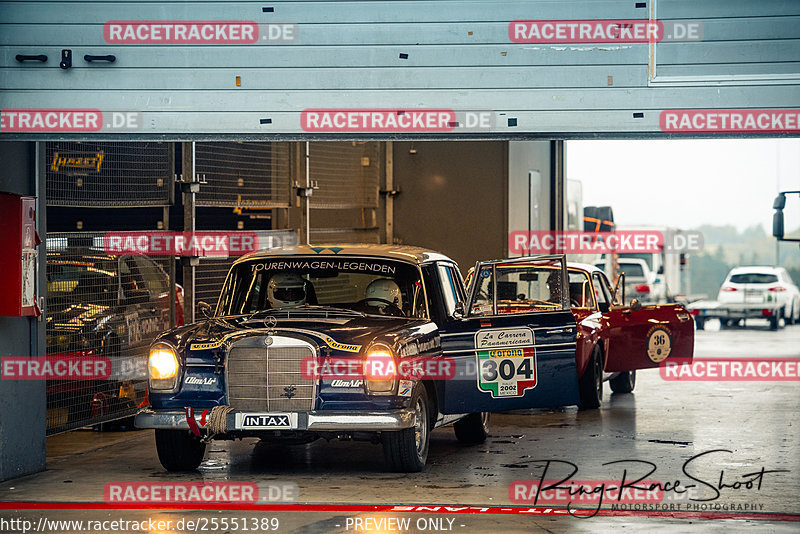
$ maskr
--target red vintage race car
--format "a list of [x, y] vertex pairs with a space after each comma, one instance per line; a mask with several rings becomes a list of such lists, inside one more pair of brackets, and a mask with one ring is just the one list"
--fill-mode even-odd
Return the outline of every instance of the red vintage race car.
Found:
[[596, 408], [601, 404], [604, 381], [608, 381], [613, 392], [628, 393], [634, 390], [637, 370], [658, 367], [668, 357], [688, 364], [693, 356], [694, 340], [694, 324], [687, 310], [681, 304], [643, 305], [634, 299], [630, 305], [624, 305], [624, 275], [620, 275], [613, 287], [603, 271], [591, 265], [558, 261], [559, 257], [536, 257], [480, 263], [469, 272], [466, 282], [471, 299], [470, 316], [526, 315], [571, 310], [577, 327], [577, 343], [575, 351], [575, 369], [578, 379], [579, 406], [585, 409]]

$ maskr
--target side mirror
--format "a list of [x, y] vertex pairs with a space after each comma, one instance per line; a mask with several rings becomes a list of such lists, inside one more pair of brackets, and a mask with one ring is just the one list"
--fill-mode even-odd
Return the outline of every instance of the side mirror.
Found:
[[637, 312], [641, 310], [642, 308], [642, 304], [638, 299], [634, 298], [631, 302], [630, 307], [632, 311]]
[[213, 314], [212, 309], [210, 305], [204, 301], [199, 301], [197, 304], [197, 309], [203, 316], [207, 318], [211, 318]]
[[779, 193], [774, 200], [773, 205], [773, 209], [778, 210], [782, 210], [785, 208], [786, 198], [785, 193]]
[[454, 316], [460, 318], [464, 317], [466, 315], [465, 310], [464, 304], [462, 301], [458, 301], [455, 305], [454, 310]]
[[[779, 240], [782, 240], [784, 236], [784, 220], [782, 208], [777, 208], [773, 216], [773, 227], [772, 232], [773, 236]], [[777, 198], [776, 201], [777, 204]]]
[[664, 274], [664, 266], [662, 265], [660, 266], [659, 267], [657, 271], [657, 274]]

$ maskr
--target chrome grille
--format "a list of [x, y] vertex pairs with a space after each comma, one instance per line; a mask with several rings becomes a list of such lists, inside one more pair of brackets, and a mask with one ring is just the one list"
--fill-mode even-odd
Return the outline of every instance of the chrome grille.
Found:
[[[269, 347], [265, 346], [263, 337], [251, 338], [234, 344], [229, 353], [227, 364], [227, 383], [229, 404], [235, 409], [249, 411], [308, 411], [313, 409], [316, 393], [316, 381], [304, 378], [301, 372], [302, 360], [315, 356], [315, 350], [311, 345], [292, 338], [273, 336], [273, 342]], [[287, 392], [292, 393], [291, 397], [287, 397]]]

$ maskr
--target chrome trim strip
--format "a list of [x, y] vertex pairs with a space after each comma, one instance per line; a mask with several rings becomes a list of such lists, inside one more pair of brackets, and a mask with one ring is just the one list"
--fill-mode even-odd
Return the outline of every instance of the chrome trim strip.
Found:
[[[319, 431], [390, 431], [413, 427], [414, 413], [412, 409], [401, 409], [388, 411], [338, 411], [296, 412], [300, 414], [306, 414], [307, 420], [306, 428], [298, 428], [298, 430]], [[135, 416], [135, 424], [137, 428], [184, 430], [190, 430], [184, 411], [169, 410], [163, 411], [144, 408]], [[235, 411], [230, 414], [242, 413]], [[235, 430], [229, 427], [229, 431]]]

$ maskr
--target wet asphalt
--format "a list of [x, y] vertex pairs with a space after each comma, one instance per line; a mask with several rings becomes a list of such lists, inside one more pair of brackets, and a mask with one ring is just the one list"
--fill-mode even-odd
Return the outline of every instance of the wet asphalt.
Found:
[[[380, 446], [362, 442], [318, 441], [308, 445], [276, 446], [253, 440], [214, 442], [198, 472], [183, 474], [166, 473], [157, 462], [152, 431], [101, 433], [83, 430], [49, 438], [47, 471], [0, 483], [0, 502], [104, 502], [104, 488], [109, 481], [234, 481], [296, 485], [299, 503], [351, 505], [419, 505], [429, 507], [419, 512], [344, 510], [289, 511], [173, 510], [0, 510], [0, 532], [20, 532], [2, 519], [26, 518], [38, 525], [38, 518], [156, 520], [171, 521], [170, 528], [151, 528], [152, 523], [119, 532], [185, 532], [187, 520], [233, 518], [250, 521], [277, 518], [277, 532], [598, 532], [626, 530], [631, 532], [742, 531], [748, 527], [767, 532], [800, 532], [800, 386], [799, 381], [665, 381], [657, 369], [639, 372], [634, 394], [611, 394], [607, 384], [601, 409], [579, 412], [575, 407], [493, 414], [489, 440], [478, 446], [459, 445], [450, 427], [432, 433], [427, 467], [421, 474], [386, 473]], [[608, 486], [640, 477], [683, 488], [695, 484], [685, 494], [667, 490], [656, 504], [634, 499], [623, 512], [611, 509], [613, 498], [606, 496], [598, 514], [592, 517], [598, 501], [573, 501], [572, 515], [566, 513], [566, 502], [547, 506], [508, 492], [516, 481], [556, 480], [570, 476], [574, 481], [606, 481]], [[771, 333], [764, 322], [754, 321], [745, 328], [720, 330], [715, 323], [696, 333], [696, 358], [800, 358], [800, 326], [789, 326]], [[533, 508], [558, 510], [558, 516], [511, 513]], [[380, 521], [407, 518], [408, 524]]]

